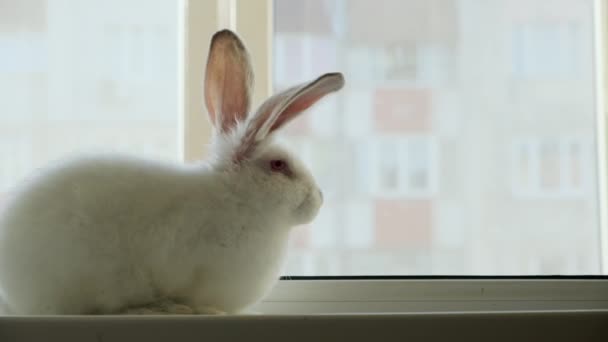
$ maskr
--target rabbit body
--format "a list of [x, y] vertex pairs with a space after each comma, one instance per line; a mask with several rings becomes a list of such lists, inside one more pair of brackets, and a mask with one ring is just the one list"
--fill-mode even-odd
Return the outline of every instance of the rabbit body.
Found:
[[248, 54], [242, 42], [234, 33], [226, 30], [216, 33], [212, 39], [205, 80], [205, 99], [209, 117], [214, 129], [209, 160], [193, 166], [171, 165], [128, 157], [105, 155], [81, 158], [59, 164], [40, 173], [18, 191], [0, 216], [0, 301], [14, 314], [211, 313], [235, 313], [258, 301], [278, 279], [291, 227], [310, 222], [316, 215], [322, 203], [321, 192], [309, 171], [297, 158], [273, 142], [272, 134], [324, 96], [341, 88], [344, 82], [341, 74], [326, 74], [308, 83], [288, 89], [269, 98], [250, 116], [253, 74]]
[[11, 296], [8, 301], [9, 307], [18, 314], [32, 312], [43, 314], [66, 313], [117, 313], [124, 309], [164, 298], [171, 298], [201, 312], [214, 308], [219, 311], [236, 312], [261, 297], [278, 275], [285, 250], [288, 231], [278, 223], [260, 216], [255, 199], [247, 197], [226, 174], [209, 172], [208, 166], [184, 168], [127, 158], [121, 160], [114, 156], [74, 160], [47, 172], [31, 182], [7, 209], [7, 213], [0, 225], [11, 228], [0, 231], [0, 275], [8, 275], [2, 279], [2, 286]]

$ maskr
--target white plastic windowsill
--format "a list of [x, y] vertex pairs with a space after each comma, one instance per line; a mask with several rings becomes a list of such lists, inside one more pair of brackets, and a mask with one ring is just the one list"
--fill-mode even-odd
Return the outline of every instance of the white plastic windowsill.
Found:
[[281, 281], [264, 301], [253, 308], [263, 314], [220, 316], [78, 316], [0, 317], [0, 341], [235, 341], [271, 341], [377, 341], [382, 339], [417, 341], [508, 341], [608, 341], [608, 279], [528, 279], [509, 279], [385, 280], [323, 280]]

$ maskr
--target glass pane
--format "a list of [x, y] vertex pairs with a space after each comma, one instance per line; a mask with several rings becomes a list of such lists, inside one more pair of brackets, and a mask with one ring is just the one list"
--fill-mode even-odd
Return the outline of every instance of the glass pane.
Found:
[[290, 275], [466, 274], [495, 275], [600, 274], [600, 262], [597, 184], [596, 180], [592, 0], [378, 0], [275, 0], [274, 5], [274, 84], [277, 91], [327, 72], [340, 71], [346, 75], [346, 88], [294, 122], [285, 134], [292, 143], [305, 147], [307, 160], [327, 196], [319, 217], [310, 226], [297, 228], [286, 273]]
[[163, 159], [177, 160], [177, 74], [178, 2], [159, 0], [83, 0], [18, 0], [0, 0], [0, 101], [0, 203], [15, 184], [35, 168], [76, 153], [112, 150]]

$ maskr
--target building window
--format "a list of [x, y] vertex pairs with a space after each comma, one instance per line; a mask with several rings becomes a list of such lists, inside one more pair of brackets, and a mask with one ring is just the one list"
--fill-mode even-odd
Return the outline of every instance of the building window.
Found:
[[436, 145], [432, 137], [422, 136], [414, 137], [401, 136], [397, 137], [379, 137], [374, 141], [367, 141], [373, 147], [367, 150], [370, 155], [367, 166], [371, 180], [371, 193], [378, 197], [414, 197], [419, 196], [428, 197], [433, 195], [437, 188], [437, 163], [438, 158]]
[[517, 23], [513, 29], [512, 36], [512, 71], [514, 75], [524, 78], [532, 78], [537, 79], [570, 77], [574, 76], [579, 67], [581, 54], [580, 41], [580, 27], [578, 23], [565, 21], [552, 24], [532, 23]]
[[539, 197], [564, 198], [581, 197], [588, 191], [592, 147], [590, 140], [573, 138], [568, 139], [560, 138], [533, 138], [518, 140], [512, 143], [512, 188], [512, 193], [517, 196], [526, 197]]

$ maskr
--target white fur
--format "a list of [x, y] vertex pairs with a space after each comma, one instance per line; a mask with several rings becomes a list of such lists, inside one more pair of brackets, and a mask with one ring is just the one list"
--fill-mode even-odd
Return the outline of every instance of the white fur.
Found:
[[[181, 167], [116, 156], [98, 156], [64, 163], [41, 174], [24, 187], [9, 206], [0, 221], [0, 286], [11, 311], [16, 314], [55, 314], [116, 313], [136, 307], [168, 299], [190, 306], [199, 312], [219, 311], [236, 313], [261, 298], [279, 276], [290, 226], [312, 219], [321, 203], [312, 178], [305, 176], [300, 185], [270, 183], [253, 165], [245, 164], [236, 170], [224, 169], [218, 171], [211, 165]], [[303, 203], [304, 213], [292, 212], [290, 200]], [[268, 147], [267, 158], [283, 153], [278, 147]], [[272, 199], [271, 191], [284, 194]], [[307, 170], [297, 170], [307, 175]]]
[[[316, 215], [322, 202], [322, 196], [312, 176], [299, 161], [273, 142], [268, 134], [256, 135], [256, 141], [248, 139], [261, 128], [280, 121], [280, 126], [325, 95], [342, 87], [343, 80], [340, 74], [328, 74], [302, 87], [303, 91], [277, 94], [267, 101], [253, 118], [209, 111], [217, 127], [213, 137], [211, 158], [205, 163], [193, 166], [170, 165], [126, 156], [102, 155], [76, 159], [53, 166], [35, 176], [20, 189], [0, 216], [0, 292], [9, 311], [14, 314], [202, 313], [239, 312], [262, 297], [277, 280], [284, 258], [290, 227], [311, 221]], [[223, 105], [241, 115], [249, 103], [250, 66], [245, 48], [235, 34], [222, 30], [213, 37], [208, 70], [206, 98], [218, 108]], [[270, 160], [286, 160], [290, 172], [272, 172]], [[240, 94], [222, 94], [223, 89], [239, 89]], [[285, 108], [285, 117], [275, 108]]]

